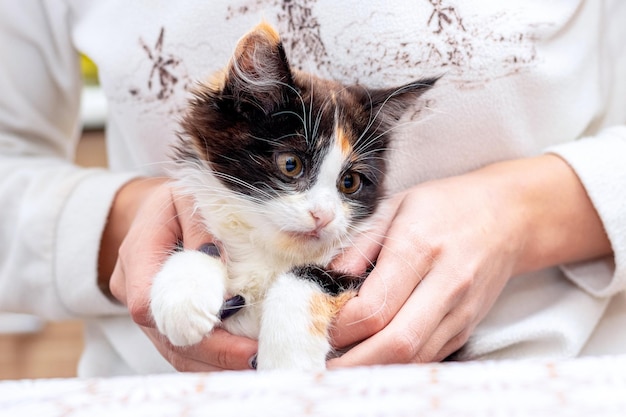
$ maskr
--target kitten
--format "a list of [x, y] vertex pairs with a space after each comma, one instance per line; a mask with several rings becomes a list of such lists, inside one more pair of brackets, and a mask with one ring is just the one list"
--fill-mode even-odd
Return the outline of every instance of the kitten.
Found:
[[[199, 86], [182, 122], [183, 133], [177, 151], [177, 184], [183, 193], [193, 196], [207, 230], [223, 248], [226, 260], [209, 256], [199, 251], [183, 250], [171, 254], [154, 280], [151, 295], [151, 310], [158, 328], [176, 346], [196, 344], [216, 326], [221, 326], [232, 333], [258, 339], [258, 369], [291, 368], [309, 370], [322, 370], [331, 348], [328, 338], [328, 328], [340, 309], [355, 293], [354, 279], [323, 269], [354, 237], [367, 229], [383, 195], [382, 185], [385, 172], [385, 151], [388, 147], [389, 133], [408, 107], [437, 81], [435, 77], [392, 89], [369, 90], [359, 86], [345, 86], [291, 69], [277, 31], [263, 22], [240, 40], [229, 65], [219, 79]], [[240, 295], [245, 298], [246, 308], [220, 323], [220, 311], [224, 298], [230, 295]]]

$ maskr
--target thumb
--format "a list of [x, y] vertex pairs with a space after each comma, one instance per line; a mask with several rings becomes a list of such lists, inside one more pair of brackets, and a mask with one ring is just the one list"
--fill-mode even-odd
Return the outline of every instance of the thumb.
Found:
[[186, 249], [195, 250], [201, 250], [204, 245], [214, 242], [214, 238], [208, 233], [204, 224], [204, 220], [197, 209], [196, 204], [192, 196], [184, 195], [178, 195], [173, 189], [173, 198], [176, 213], [181, 232], [182, 247]]
[[344, 272], [358, 276], [363, 275], [367, 270], [372, 268], [381, 249], [382, 241], [379, 235], [373, 232], [368, 232], [363, 234], [355, 241], [353, 246], [347, 248], [334, 259], [330, 265], [330, 269]]
[[331, 269], [342, 271], [356, 275], [363, 275], [368, 269], [372, 269], [379, 255], [399, 202], [396, 197], [383, 203], [376, 214], [372, 217], [370, 227], [356, 238], [353, 245], [347, 248], [332, 261], [330, 265]]

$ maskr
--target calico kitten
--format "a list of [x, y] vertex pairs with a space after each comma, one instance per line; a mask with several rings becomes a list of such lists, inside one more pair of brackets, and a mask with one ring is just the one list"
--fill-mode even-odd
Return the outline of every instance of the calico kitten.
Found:
[[[182, 192], [193, 197], [207, 230], [223, 247], [226, 260], [189, 250], [177, 251], [169, 257], [154, 280], [151, 295], [151, 310], [158, 328], [176, 346], [196, 344], [216, 326], [222, 326], [232, 333], [259, 339], [258, 369], [293, 368], [309, 370], [324, 369], [329, 350], [328, 329], [335, 315], [355, 293], [351, 280], [323, 267], [358, 235], [367, 229], [383, 195], [382, 185], [385, 172], [385, 151], [388, 147], [389, 133], [408, 107], [437, 81], [434, 77], [391, 89], [369, 90], [359, 86], [346, 86], [297, 71], [290, 67], [277, 32], [264, 22], [240, 40], [230, 63], [220, 78], [198, 87], [182, 123], [183, 132], [177, 151], [177, 184]], [[246, 307], [233, 316], [220, 323], [220, 310], [225, 296], [238, 294], [245, 298]]]

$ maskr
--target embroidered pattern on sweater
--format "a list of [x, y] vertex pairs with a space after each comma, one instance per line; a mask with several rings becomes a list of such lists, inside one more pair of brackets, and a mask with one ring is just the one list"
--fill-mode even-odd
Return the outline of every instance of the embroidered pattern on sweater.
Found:
[[[136, 71], [138, 80], [142, 80], [139, 84], [128, 88], [128, 94], [133, 98], [146, 104], [155, 103], [159, 109], [169, 108], [168, 113], [173, 114], [181, 111], [180, 107], [174, 103], [169, 103], [170, 105], [163, 106], [171, 98], [175, 96], [178, 90], [189, 91], [192, 82], [182, 58], [175, 53], [176, 48], [172, 45], [165, 44], [165, 28], [161, 27], [155, 41], [150, 42], [143, 38], [139, 38], [138, 45], [142, 52], [144, 57]], [[150, 105], [150, 111], [154, 110]]]
[[[372, 80], [378, 80], [382, 84], [391, 84], [414, 78], [417, 71], [445, 73], [447, 80], [460, 86], [474, 88], [492, 80], [513, 75], [533, 67], [537, 59], [535, 30], [538, 25], [529, 23], [509, 24], [519, 20], [514, 9], [482, 15], [463, 14], [461, 2], [450, 0], [414, 0], [414, 7], [408, 11], [409, 16], [398, 16], [395, 11], [378, 10], [362, 16], [356, 9], [351, 23], [338, 30], [321, 29], [322, 25], [316, 10], [318, 0], [239, 0], [239, 4], [229, 7], [228, 20], [251, 14], [270, 16], [274, 12], [284, 45], [294, 66], [345, 82], [364, 82], [372, 86]], [[422, 28], [420, 32], [413, 31], [412, 28]]]

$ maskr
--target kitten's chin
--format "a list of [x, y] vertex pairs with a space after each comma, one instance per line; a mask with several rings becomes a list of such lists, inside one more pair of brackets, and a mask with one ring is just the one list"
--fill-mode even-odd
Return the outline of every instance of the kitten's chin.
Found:
[[312, 231], [306, 232], [285, 232], [285, 234], [289, 236], [289, 238], [294, 240], [294, 242], [301, 242], [305, 244], [309, 242], [318, 242], [322, 239], [319, 232], [316, 230]]
[[309, 263], [321, 263], [330, 259], [337, 251], [341, 240], [331, 238], [326, 234], [315, 231], [304, 232], [284, 231], [278, 234], [274, 242], [275, 247], [279, 249], [282, 254], [289, 256], [294, 264]]

